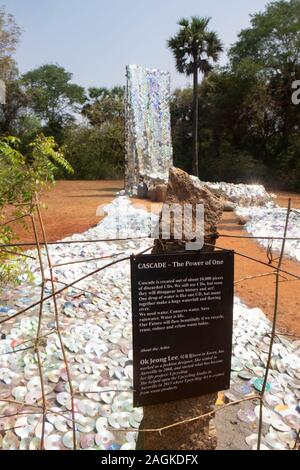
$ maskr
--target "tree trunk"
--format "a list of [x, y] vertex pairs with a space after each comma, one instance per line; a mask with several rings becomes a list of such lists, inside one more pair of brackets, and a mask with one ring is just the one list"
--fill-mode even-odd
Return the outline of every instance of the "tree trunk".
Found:
[[198, 150], [199, 149], [198, 142], [198, 70], [197, 66], [194, 66], [193, 81], [193, 172], [194, 176], [200, 177], [199, 176], [199, 171]]

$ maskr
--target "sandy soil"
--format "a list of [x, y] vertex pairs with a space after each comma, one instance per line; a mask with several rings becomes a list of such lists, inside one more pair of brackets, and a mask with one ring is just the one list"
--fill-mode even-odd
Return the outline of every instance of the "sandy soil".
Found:
[[[97, 206], [107, 204], [112, 201], [116, 192], [123, 188], [123, 181], [59, 181], [54, 189], [47, 193], [41, 198], [45, 206], [42, 211], [49, 241], [55, 241], [78, 232], [82, 232], [98, 223], [101, 218], [96, 216]], [[260, 308], [271, 318], [273, 314], [274, 304], [274, 295], [275, 275], [255, 279], [239, 281], [245, 278], [272, 272], [270, 268], [236, 255], [235, 269], [236, 293], [247, 305]], [[279, 326], [282, 331], [300, 335], [300, 281], [287, 282], [283, 278], [280, 287]], [[268, 262], [265, 250], [258, 245], [255, 240], [224, 238], [217, 240], [220, 247], [231, 249], [264, 262]], [[244, 229], [238, 225], [235, 215], [231, 213], [224, 213], [223, 220], [219, 227], [220, 234], [237, 235], [247, 235]], [[293, 208], [300, 208], [300, 194], [290, 194], [279, 191], [277, 203], [283, 206], [287, 205], [288, 196], [293, 198]], [[285, 259], [282, 269], [300, 275], [300, 263]], [[26, 230], [19, 224], [16, 229], [22, 242], [33, 241], [32, 230]], [[140, 204], [144, 201], [134, 201]]]
[[[115, 196], [116, 192], [121, 190], [124, 185], [123, 181], [58, 181], [54, 188], [42, 195], [41, 200], [43, 205], [42, 210], [42, 216], [46, 228], [48, 241], [56, 241], [76, 233], [80, 233], [97, 224], [101, 218], [96, 216], [97, 208], [104, 204], [109, 204]], [[29, 242], [33, 241], [33, 236], [31, 226], [27, 231], [18, 222], [15, 227], [21, 242]]]
[[270, 190], [271, 193], [275, 193], [276, 197], [275, 202], [281, 206], [283, 207], [287, 207], [288, 203], [288, 199], [291, 198], [292, 202], [292, 207], [296, 209], [298, 208], [299, 210], [300, 206], [300, 193], [289, 193], [287, 192]]
[[[272, 272], [274, 271], [269, 267], [239, 256], [238, 252], [261, 261], [268, 264], [266, 252], [255, 240], [245, 239], [221, 238], [217, 242], [218, 246], [229, 249], [234, 249], [236, 253], [235, 260], [235, 293], [249, 306], [261, 308], [268, 317], [272, 318], [274, 310], [274, 300], [275, 276], [271, 275], [258, 278], [241, 281], [242, 279]], [[280, 296], [278, 322], [281, 330], [300, 335], [300, 281], [295, 281], [287, 282], [283, 277], [280, 286]], [[237, 224], [236, 216], [232, 213], [224, 213], [222, 222], [219, 227], [220, 234], [237, 235], [248, 235], [242, 227]], [[282, 265], [282, 269], [300, 276], [300, 263], [285, 259]], [[291, 279], [290, 275], [285, 278]]]

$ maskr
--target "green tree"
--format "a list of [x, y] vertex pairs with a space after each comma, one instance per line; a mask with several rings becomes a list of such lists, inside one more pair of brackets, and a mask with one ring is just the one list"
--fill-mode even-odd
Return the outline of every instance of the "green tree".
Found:
[[121, 87], [115, 87], [111, 89], [103, 88], [90, 88], [89, 91], [87, 101], [82, 110], [82, 114], [87, 119], [88, 124], [74, 125], [65, 130], [64, 134], [65, 152], [75, 171], [75, 177], [82, 179], [112, 179], [122, 177], [124, 169], [125, 145], [124, 126], [125, 128], [124, 115], [124, 89]]
[[259, 119], [252, 120], [250, 115], [249, 130], [251, 134], [255, 128], [261, 135], [265, 134], [264, 149], [265, 161], [271, 170], [271, 174], [279, 181], [291, 187], [300, 189], [299, 155], [300, 151], [298, 138], [300, 123], [300, 117], [299, 108], [293, 104], [291, 99], [293, 81], [300, 76], [300, 0], [294, 0], [286, 1], [281, 0], [267, 4], [265, 11], [254, 14], [251, 19], [251, 26], [241, 31], [237, 42], [230, 50], [231, 69], [236, 76], [243, 76], [248, 80], [258, 83], [260, 88], [264, 92], [258, 93], [254, 101], [249, 94], [249, 101], [252, 109], [260, 110]]
[[268, 4], [266, 10], [252, 15], [251, 20], [251, 27], [241, 31], [238, 37], [238, 41], [231, 49], [229, 55], [234, 68], [240, 68], [251, 65], [256, 68], [257, 72], [261, 71], [270, 78], [279, 73], [283, 75], [288, 72], [291, 73], [295, 70], [295, 66], [299, 66], [300, 34], [300, 0], [279, 0]]
[[69, 125], [75, 120], [74, 113], [80, 112], [81, 106], [85, 101], [84, 90], [83, 88], [71, 82], [72, 74], [66, 71], [64, 68], [57, 65], [47, 64], [26, 73], [23, 77], [23, 82], [28, 98], [30, 107], [33, 111], [41, 120], [44, 126], [44, 132], [48, 135], [53, 135], [60, 144], [63, 128]]
[[[204, 179], [238, 182], [255, 182], [260, 181], [272, 186], [300, 190], [300, 142], [299, 138], [300, 118], [299, 107], [292, 102], [292, 82], [300, 76], [299, 64], [300, 50], [299, 38], [300, 32], [300, 21], [299, 0], [281, 1], [269, 3], [265, 10], [252, 16], [250, 27], [240, 33], [237, 41], [230, 51], [230, 62], [227, 67], [214, 69], [198, 88], [198, 113], [205, 116], [205, 120], [200, 120], [198, 131], [199, 135], [200, 173]], [[192, 129], [191, 117], [193, 102], [191, 90], [175, 91], [172, 98], [171, 105], [172, 128], [175, 163], [185, 169], [190, 170], [190, 152]]]
[[65, 130], [64, 135], [64, 150], [67, 158], [74, 169], [74, 178], [91, 180], [102, 179], [114, 179], [122, 177], [124, 170], [124, 130], [123, 126], [115, 122], [108, 122], [100, 126], [89, 126], [83, 125], [77, 126], [73, 126]]
[[96, 126], [100, 126], [106, 122], [124, 122], [124, 91], [123, 87], [117, 86], [111, 89], [105, 88], [98, 88], [94, 87], [89, 89], [89, 93], [87, 101], [82, 110], [82, 114], [87, 117], [91, 125]]
[[35, 195], [50, 184], [54, 184], [54, 176], [58, 167], [62, 167], [66, 171], [71, 172], [73, 171], [70, 165], [66, 160], [63, 153], [57, 146], [53, 137], [46, 137], [41, 134], [32, 142], [26, 147], [26, 154], [21, 152], [21, 143], [19, 139], [11, 136], [0, 138], [0, 282], [16, 281], [16, 279], [21, 267], [13, 253], [8, 249], [2, 246], [10, 243], [16, 236], [9, 220], [20, 218], [32, 210], [32, 205]]
[[9, 135], [12, 134], [16, 135], [16, 129], [18, 125], [18, 121], [22, 113], [24, 113], [26, 109], [28, 102], [26, 94], [22, 87], [22, 86], [16, 66], [12, 66], [10, 71], [6, 75], [5, 86], [6, 84], [6, 95], [5, 104], [0, 105], [0, 135], [3, 134]]
[[173, 149], [174, 165], [189, 173], [192, 173], [192, 126], [193, 102], [193, 90], [189, 88], [175, 90], [172, 94], [170, 103], [171, 123], [172, 139]]
[[296, 117], [297, 111], [291, 100], [292, 88], [292, 83], [300, 74], [300, 0], [280, 1], [269, 3], [265, 11], [253, 15], [251, 19], [251, 27], [241, 31], [237, 43], [230, 49], [230, 57], [233, 71], [242, 71], [246, 74], [250, 74], [256, 77], [263, 77], [268, 84], [268, 93], [274, 97], [273, 106], [270, 110], [276, 120], [276, 126], [283, 135], [286, 148], [288, 148], [289, 136], [295, 125], [298, 126]]
[[[262, 156], [261, 137], [251, 130], [248, 119], [251, 114], [251, 123], [256, 122], [255, 117], [256, 110], [251, 108], [251, 102], [249, 96], [253, 96], [256, 91], [256, 84], [249, 95], [252, 83], [239, 79], [232, 73], [224, 70], [212, 73], [198, 88], [198, 96], [199, 114], [206, 116], [205, 120], [200, 120], [198, 132], [201, 136], [200, 143], [200, 153], [202, 157], [198, 165], [202, 180], [237, 182], [248, 182], [260, 180], [264, 173], [264, 167], [261, 162]], [[191, 171], [191, 155], [192, 123], [191, 119], [193, 103], [192, 89], [188, 88], [181, 90], [177, 90], [172, 94], [171, 105], [172, 139], [173, 143], [175, 165], [189, 172]]]
[[207, 30], [210, 18], [206, 18], [192, 17], [190, 20], [185, 18], [181, 19], [178, 24], [180, 28], [177, 34], [168, 40], [168, 47], [172, 50], [176, 63], [176, 67], [179, 72], [188, 75], [193, 75], [193, 172], [195, 176], [199, 176], [198, 134], [198, 77], [199, 71], [206, 77], [212, 69], [212, 64], [217, 62], [223, 49], [222, 44], [216, 32]]
[[0, 7], [0, 79], [5, 80], [7, 74], [10, 70], [12, 66], [13, 62], [12, 56], [15, 51], [17, 45], [20, 37], [21, 31], [20, 27], [16, 23], [13, 15], [7, 13], [3, 7]]

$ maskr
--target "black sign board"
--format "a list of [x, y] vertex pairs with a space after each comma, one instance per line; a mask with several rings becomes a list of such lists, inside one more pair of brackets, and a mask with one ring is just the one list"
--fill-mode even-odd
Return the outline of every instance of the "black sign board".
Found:
[[230, 251], [206, 252], [131, 256], [131, 265], [133, 329], [134, 406], [149, 405], [198, 396], [230, 388], [230, 374], [232, 345], [234, 253]]

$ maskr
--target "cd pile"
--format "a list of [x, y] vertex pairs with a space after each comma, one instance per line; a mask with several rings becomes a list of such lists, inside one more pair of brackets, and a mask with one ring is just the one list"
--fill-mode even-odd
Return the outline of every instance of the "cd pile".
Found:
[[[238, 207], [237, 214], [245, 216], [249, 218], [249, 221], [245, 227], [248, 232], [257, 237], [261, 236], [266, 237], [283, 237], [286, 220], [287, 210], [274, 204], [269, 204], [265, 207]], [[285, 247], [285, 254], [291, 258], [300, 261], [300, 212], [290, 212], [287, 236], [289, 238], [298, 238], [298, 240], [287, 240]], [[282, 244], [282, 240], [272, 240], [272, 246], [274, 251], [280, 251]], [[261, 239], [257, 241], [267, 248], [269, 241]]]
[[[278, 206], [274, 201], [274, 195], [268, 193], [262, 185], [233, 184], [231, 183], [205, 183], [199, 182], [210, 188], [220, 190], [227, 196], [229, 200], [235, 203], [237, 207], [235, 212], [240, 216], [246, 217], [249, 221], [245, 226], [246, 230], [255, 237], [283, 237], [286, 219], [287, 209]], [[300, 261], [300, 215], [299, 210], [295, 212], [291, 211], [289, 218], [288, 232], [287, 237], [292, 238], [299, 238], [299, 240], [287, 240], [285, 247], [285, 254], [291, 258]], [[282, 240], [272, 240], [272, 249], [277, 252], [281, 250]], [[267, 248], [269, 241], [265, 239], [257, 239], [257, 242]]]
[[[142, 409], [133, 409], [132, 398], [132, 345], [129, 260], [126, 260], [97, 273], [67, 289], [57, 296], [61, 333], [67, 356], [75, 398], [74, 405], [77, 447], [83, 449], [94, 449], [129, 450], [135, 448], [138, 428], [142, 419]], [[38, 306], [23, 314], [0, 325], [0, 449], [39, 449], [41, 445], [42, 419], [41, 410], [42, 396], [37, 357], [34, 347], [38, 323]], [[152, 246], [151, 240], [125, 241], [81, 244], [80, 240], [91, 240], [116, 237], [116, 222], [120, 236], [147, 236], [150, 217], [144, 211], [132, 209], [127, 198], [120, 198], [105, 209], [108, 215], [102, 223], [82, 234], [74, 235], [68, 239], [79, 243], [49, 246], [52, 263], [58, 265], [54, 270], [56, 290], [97, 269], [118, 259], [122, 259]], [[41, 337], [39, 348], [43, 370], [44, 388], [47, 404], [44, 445], [46, 449], [73, 449], [73, 440], [70, 387], [58, 336], [56, 330], [53, 300], [44, 301]], [[20, 287], [1, 291], [0, 319], [6, 318], [40, 300], [41, 278], [38, 262], [30, 260], [29, 267], [35, 278], [34, 285], [27, 283], [25, 273]], [[45, 283], [44, 298], [52, 293], [50, 283]], [[88, 259], [113, 256], [114, 258], [83, 262]], [[127, 222], [124, 217], [125, 208], [132, 212]], [[78, 264], [64, 264], [75, 261], [83, 261]], [[50, 273], [45, 269], [45, 276], [49, 279]], [[129, 432], [117, 432], [122, 428]], [[43, 250], [44, 265], [46, 260]], [[33, 249], [30, 253], [36, 255]]]
[[[152, 247], [151, 239], [117, 241], [83, 244], [81, 240], [115, 238], [116, 230], [123, 235], [146, 236], [149, 228], [149, 216], [142, 210], [133, 208], [127, 198], [119, 198], [106, 208], [108, 215], [99, 225], [82, 234], [76, 234], [65, 240], [79, 243], [48, 246], [54, 269], [56, 290], [90, 273], [95, 273], [57, 295], [61, 334], [66, 350], [73, 391], [77, 448], [82, 449], [132, 449], [136, 447], [137, 432], [143, 416], [142, 409], [134, 409], [132, 402], [132, 347], [129, 259], [96, 272], [102, 266]], [[37, 261], [29, 260], [29, 266], [36, 280], [30, 285], [24, 273], [21, 285], [13, 289], [6, 288], [1, 292], [0, 319], [9, 318], [0, 327], [0, 448], [5, 450], [14, 449], [39, 449], [41, 445], [42, 423], [42, 397], [40, 376], [35, 348], [39, 309], [38, 305], [18, 317], [11, 316], [39, 301], [41, 293], [41, 277]], [[263, 446], [272, 449], [288, 449], [292, 447], [300, 421], [300, 344], [278, 336], [274, 348], [263, 416], [264, 424]], [[56, 328], [53, 300], [49, 298], [44, 303], [40, 339], [38, 345], [43, 370], [44, 390], [47, 405], [44, 442], [46, 450], [73, 449], [73, 441], [70, 384]], [[261, 311], [248, 308], [235, 298], [232, 374], [232, 388], [224, 394], [230, 402], [261, 390], [269, 346], [271, 326]], [[237, 409], [237, 419], [249, 426], [247, 438], [250, 448], [254, 447], [257, 439], [257, 403], [247, 410]], [[53, 292], [48, 281], [43, 289], [46, 298]], [[129, 211], [129, 222], [123, 215]], [[110, 259], [97, 259], [105, 256], [114, 256]], [[49, 279], [50, 273], [45, 269], [45, 277]], [[80, 264], [64, 264], [82, 260]], [[46, 267], [45, 251], [42, 259]], [[36, 255], [34, 249], [30, 253]]]
[[268, 203], [272, 202], [272, 195], [269, 194], [262, 185], [238, 184], [229, 183], [221, 182], [218, 183], [206, 182], [205, 185], [210, 188], [214, 189], [218, 189], [225, 193], [229, 200], [235, 203], [239, 206], [243, 207], [258, 206], [264, 206]]
[[[300, 341], [291, 341], [282, 336], [277, 336], [273, 348], [270, 371], [266, 388], [263, 411], [263, 427], [262, 450], [285, 450], [293, 448], [296, 436], [300, 426]], [[262, 388], [269, 350], [270, 340], [271, 324], [259, 308], [250, 309], [244, 305], [236, 297], [234, 314], [233, 348], [231, 382], [231, 389], [224, 394], [230, 403], [260, 392]], [[255, 450], [257, 446], [259, 410], [259, 400], [247, 402], [247, 408], [238, 409], [237, 416], [238, 421], [249, 424], [249, 434], [246, 438], [246, 443]]]

